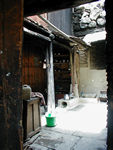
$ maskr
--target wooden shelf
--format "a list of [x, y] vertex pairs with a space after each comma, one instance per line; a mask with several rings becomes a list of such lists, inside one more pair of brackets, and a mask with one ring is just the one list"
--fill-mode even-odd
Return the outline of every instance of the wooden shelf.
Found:
[[58, 82], [70, 82], [70, 80], [65, 80], [61, 79], [63, 80], [55, 80]]
[[69, 57], [69, 55], [55, 55], [53, 56], [58, 58], [59, 57]]
[[56, 63], [55, 61], [54, 65], [60, 65], [65, 64], [69, 64], [69, 62], [60, 62]]
[[56, 91], [58, 92], [56, 93], [61, 92], [68, 92], [68, 90], [60, 90], [62, 89]]
[[56, 74], [57, 73], [68, 73], [69, 75], [70, 71], [71, 70], [59, 70], [61, 71], [54, 70]]
[[[70, 56], [69, 52], [64, 51], [60, 52], [62, 51], [56, 51], [54, 54], [54, 67], [55, 83], [55, 89], [56, 95], [61, 94], [59, 95], [64, 95], [65, 93], [69, 93], [70, 85], [71, 81], [70, 72], [69, 68], [70, 70]], [[58, 97], [57, 98], [58, 100]]]

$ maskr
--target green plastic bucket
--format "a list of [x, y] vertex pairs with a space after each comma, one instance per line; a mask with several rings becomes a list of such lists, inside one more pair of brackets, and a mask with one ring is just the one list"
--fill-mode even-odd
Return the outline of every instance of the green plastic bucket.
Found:
[[56, 124], [56, 117], [54, 116], [46, 116], [46, 125], [49, 127], [54, 127]]

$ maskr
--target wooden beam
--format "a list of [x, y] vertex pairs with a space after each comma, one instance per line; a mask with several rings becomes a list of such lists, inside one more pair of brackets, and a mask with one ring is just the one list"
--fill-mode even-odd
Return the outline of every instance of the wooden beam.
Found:
[[23, 148], [22, 141], [23, 143], [22, 128], [22, 96], [21, 98], [22, 93], [21, 88], [22, 90], [21, 79], [21, 73], [22, 69], [21, 62], [22, 39], [22, 35], [23, 17], [23, 0], [16, 0], [12, 1], [2, 0], [0, 2], [0, 149], [3, 150], [22, 150]]
[[46, 36], [49, 36], [51, 34], [48, 32], [49, 31], [44, 28], [39, 26], [41, 25], [36, 24], [34, 21], [27, 18], [24, 18], [24, 27], [26, 27], [28, 29], [38, 33], [42, 34]]
[[72, 48], [68, 46], [67, 45], [60, 42], [58, 42], [55, 40], [54, 39], [53, 44], [54, 46], [66, 49], [67, 50], [72, 51]]
[[40, 14], [48, 12], [55, 11], [61, 9], [73, 7], [78, 6], [82, 4], [84, 4], [90, 2], [97, 1], [95, 0], [61, 0], [63, 1], [59, 0], [54, 1], [52, 0], [24, 0], [24, 15], [26, 16], [35, 15], [36, 13]]
[[30, 30], [24, 27], [24, 32], [27, 34], [35, 37], [45, 41], [46, 42], [51, 42], [50, 38], [41, 34], [38, 33]]

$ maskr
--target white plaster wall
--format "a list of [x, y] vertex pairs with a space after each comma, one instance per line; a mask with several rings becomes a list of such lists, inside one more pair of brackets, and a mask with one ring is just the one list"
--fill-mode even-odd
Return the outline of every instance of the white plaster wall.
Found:
[[92, 94], [97, 93], [95, 94], [99, 95], [99, 92], [102, 90], [106, 90], [107, 88], [106, 73], [106, 71], [104, 70], [91, 70], [88, 68], [80, 68], [80, 94], [83, 93], [94, 93]]

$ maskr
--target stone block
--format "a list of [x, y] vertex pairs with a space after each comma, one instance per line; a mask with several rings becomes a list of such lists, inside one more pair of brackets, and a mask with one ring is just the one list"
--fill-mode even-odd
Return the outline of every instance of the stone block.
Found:
[[104, 18], [98, 18], [97, 20], [97, 24], [100, 26], [104, 26], [106, 22]]
[[96, 21], [91, 21], [88, 26], [90, 27], [88, 28], [95, 28], [96, 26]]
[[63, 99], [59, 99], [58, 102], [58, 107], [70, 109], [68, 108], [72, 108], [78, 105], [79, 98], [74, 98], [72, 99], [67, 100]]

